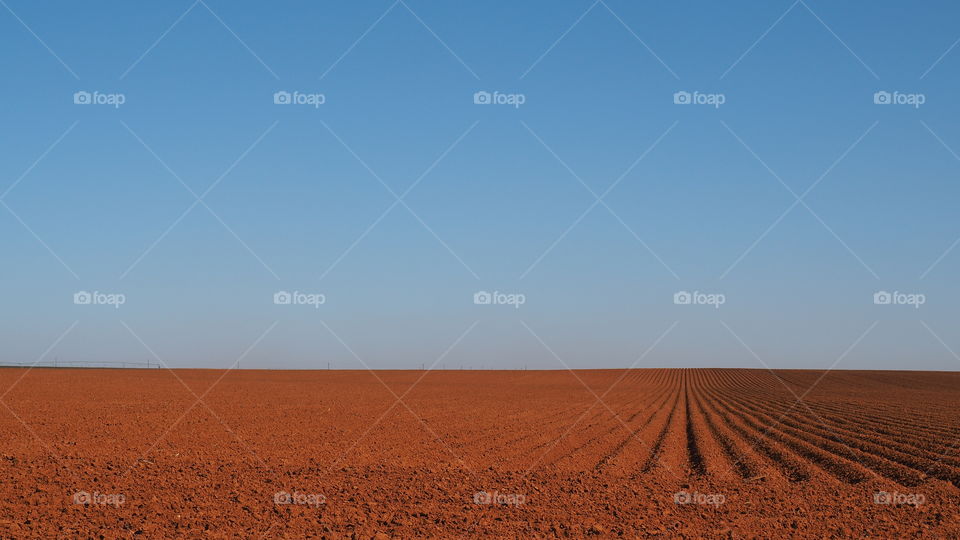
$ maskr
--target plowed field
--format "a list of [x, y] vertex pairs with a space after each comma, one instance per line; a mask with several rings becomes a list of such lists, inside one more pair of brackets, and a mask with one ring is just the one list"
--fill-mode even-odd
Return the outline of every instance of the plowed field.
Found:
[[580, 537], [959, 537], [960, 528], [960, 374], [925, 372], [693, 369], [554, 371], [271, 371], [40, 369], [0, 369], [0, 537], [241, 537], [245, 538]]

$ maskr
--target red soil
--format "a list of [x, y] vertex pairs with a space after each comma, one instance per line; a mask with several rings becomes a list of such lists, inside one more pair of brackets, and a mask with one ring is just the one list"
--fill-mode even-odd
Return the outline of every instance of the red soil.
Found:
[[328, 538], [495, 537], [956, 537], [960, 536], [960, 373], [747, 370], [451, 371], [442, 372], [276, 371], [2, 369], [0, 377], [0, 509], [0, 537], [324, 537]]

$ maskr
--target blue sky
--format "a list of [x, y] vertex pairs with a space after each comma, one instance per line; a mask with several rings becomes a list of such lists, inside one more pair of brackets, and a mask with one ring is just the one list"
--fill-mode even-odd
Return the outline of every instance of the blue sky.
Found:
[[[296, 2], [250, 5], [214, 0], [138, 4], [5, 1], [0, 8], [0, 149], [0, 230], [3, 361], [162, 361], [169, 366], [292, 368], [413, 368], [422, 364], [451, 368], [716, 366], [958, 370], [958, 290], [960, 170], [960, 77], [960, 8], [951, 2], [842, 4], [819, 1], [750, 3], [527, 2]], [[522, 306], [474, 304], [477, 291], [523, 294]], [[324, 295], [320, 306], [274, 304], [278, 290]], [[79, 291], [125, 295], [123, 306], [74, 304]], [[873, 303], [877, 291], [923, 294], [922, 306]], [[722, 306], [674, 304], [680, 291], [722, 295]], [[321, 106], [273, 103], [277, 91], [324, 96]], [[523, 96], [521, 106], [474, 103], [478, 91]], [[75, 92], [122, 97], [122, 105], [74, 103]], [[723, 104], [675, 104], [677, 91]], [[875, 104], [881, 90], [895, 99], [923, 104]]]

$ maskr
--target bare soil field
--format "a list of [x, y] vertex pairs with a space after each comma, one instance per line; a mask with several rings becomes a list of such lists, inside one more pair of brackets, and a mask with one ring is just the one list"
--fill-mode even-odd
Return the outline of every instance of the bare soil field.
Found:
[[960, 537], [960, 373], [923, 372], [695, 369], [551, 371], [259, 371], [0, 368], [0, 537], [282, 538], [663, 537]]

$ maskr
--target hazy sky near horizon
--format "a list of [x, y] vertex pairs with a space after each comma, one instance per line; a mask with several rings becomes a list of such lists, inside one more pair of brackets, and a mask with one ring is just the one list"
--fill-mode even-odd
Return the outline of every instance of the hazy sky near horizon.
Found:
[[[495, 367], [563, 368], [714, 366], [960, 370], [960, 286], [960, 214], [960, 6], [949, 1], [844, 3], [820, 1], [635, 3], [616, 0], [553, 2], [292, 2], [248, 4], [213, 0], [152, 3], [3, 1], [0, 6], [0, 226], [1, 362], [100, 361], [158, 362], [174, 367], [231, 367], [323, 368]], [[283, 290], [308, 303], [323, 294], [324, 304], [276, 304], [274, 295]], [[490, 304], [474, 303], [479, 291], [502, 293]], [[95, 305], [113, 294], [123, 295], [123, 305]], [[890, 303], [874, 303], [880, 291], [895, 292]], [[101, 295], [82, 304], [84, 291]]]

